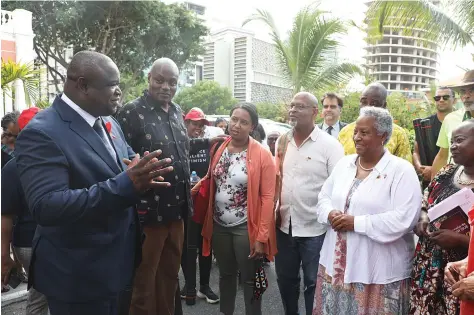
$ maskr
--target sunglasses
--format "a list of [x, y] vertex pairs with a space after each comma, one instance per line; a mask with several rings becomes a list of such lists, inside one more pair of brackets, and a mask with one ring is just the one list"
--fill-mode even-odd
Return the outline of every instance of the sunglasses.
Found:
[[449, 95], [444, 95], [442, 96], [437, 96], [433, 97], [435, 101], [440, 101], [442, 97], [444, 101], [446, 101], [450, 99], [451, 96]]

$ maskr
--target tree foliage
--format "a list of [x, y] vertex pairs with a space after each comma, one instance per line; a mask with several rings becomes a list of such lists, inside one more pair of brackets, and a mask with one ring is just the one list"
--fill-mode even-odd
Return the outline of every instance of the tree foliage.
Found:
[[200, 81], [192, 87], [183, 88], [174, 98], [173, 101], [180, 105], [185, 113], [194, 107], [200, 107], [206, 115], [223, 114], [228, 114], [233, 105], [237, 104], [237, 100], [233, 97], [229, 88], [221, 87], [216, 81]]
[[342, 82], [349, 81], [356, 74], [360, 74], [361, 70], [358, 66], [348, 63], [338, 63], [336, 56], [340, 44], [337, 37], [346, 32], [346, 24], [339, 19], [330, 16], [316, 7], [307, 6], [298, 13], [294, 20], [292, 29], [288, 32], [288, 39], [281, 38], [277, 30], [276, 24], [270, 13], [264, 10], [259, 10], [245, 21], [244, 25], [252, 21], [261, 21], [270, 28], [270, 34], [274, 43], [279, 61], [278, 65], [282, 74], [295, 93], [304, 90], [316, 92], [324, 90], [335, 82]]
[[282, 122], [286, 122], [288, 119], [288, 107], [286, 104], [282, 103], [276, 104], [268, 102], [263, 102], [261, 103], [257, 103], [256, 105], [259, 117], [264, 118], [270, 119], [274, 121]]
[[417, 34], [426, 39], [443, 44], [451, 48], [458, 46], [464, 46], [474, 43], [474, 0], [455, 0], [446, 2], [446, 6], [438, 6], [434, 4], [429, 0], [376, 0], [371, 3], [367, 12], [367, 18], [366, 20], [369, 32], [369, 38], [376, 40], [382, 36], [385, 27], [388, 26], [402, 30], [405, 35], [412, 36]]
[[26, 104], [31, 105], [38, 100], [38, 90], [39, 82], [38, 77], [39, 71], [34, 69], [33, 63], [29, 64], [23, 64], [14, 62], [10, 60], [6, 61], [6, 62], [2, 60], [1, 65], [1, 86], [2, 90], [11, 95], [8, 95], [13, 98], [14, 90], [10, 87], [10, 83], [14, 82], [15, 80], [20, 79], [23, 83], [24, 91], [26, 99]]
[[168, 57], [174, 60], [180, 68], [187, 62], [195, 60], [203, 51], [200, 39], [207, 34], [207, 29], [197, 17], [183, 6], [178, 4], [168, 4], [158, 1], [9, 1], [2, 1], [2, 9], [11, 10], [18, 8], [29, 10], [33, 13], [34, 48], [39, 58], [44, 64], [48, 65], [48, 70], [55, 79], [64, 81], [64, 76], [47, 62], [50, 57], [63, 67], [67, 67], [69, 61], [64, 54], [66, 48], [72, 47], [74, 52], [90, 49], [106, 54], [114, 60], [122, 74], [127, 72], [133, 78], [141, 77], [145, 69], [149, 68], [154, 60], [160, 57]]

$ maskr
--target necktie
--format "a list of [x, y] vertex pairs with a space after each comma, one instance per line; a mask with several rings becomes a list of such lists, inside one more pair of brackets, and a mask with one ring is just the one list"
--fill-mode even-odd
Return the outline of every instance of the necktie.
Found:
[[98, 118], [95, 122], [93, 126], [93, 128], [99, 136], [110, 154], [115, 162], [117, 159], [116, 153], [110, 142], [110, 141], [107, 136], [103, 127], [102, 119]]
[[335, 129], [331, 126], [329, 126], [326, 130], [326, 131], [330, 136], [332, 134], [332, 130]]

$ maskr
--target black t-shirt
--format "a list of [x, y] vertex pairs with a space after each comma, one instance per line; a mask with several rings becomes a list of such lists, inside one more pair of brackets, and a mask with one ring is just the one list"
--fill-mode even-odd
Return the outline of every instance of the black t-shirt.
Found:
[[[440, 131], [442, 124], [442, 122], [438, 119], [437, 114], [435, 114], [428, 117], [426, 118], [430, 120], [431, 128], [431, 132], [433, 137], [434, 138], [436, 143], [440, 132]], [[436, 148], [435, 153], [437, 154], [440, 148], [437, 145]]]
[[206, 174], [207, 173], [210, 161], [209, 146], [207, 145], [204, 147], [195, 152], [193, 152], [193, 143], [191, 143], [191, 150], [189, 158], [190, 160], [190, 168], [191, 172], [195, 171], [200, 178], [203, 178]]
[[30, 212], [27, 204], [16, 167], [16, 159], [11, 159], [4, 167], [2, 170], [1, 179], [1, 215], [12, 215], [16, 217], [14, 220], [15, 225], [13, 231], [12, 244], [16, 247], [32, 247], [32, 242], [37, 225]]

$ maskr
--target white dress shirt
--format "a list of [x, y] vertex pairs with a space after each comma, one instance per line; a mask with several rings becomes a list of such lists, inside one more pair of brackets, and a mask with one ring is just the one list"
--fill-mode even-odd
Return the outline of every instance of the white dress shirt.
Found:
[[[285, 233], [289, 234], [290, 219], [291, 217], [292, 236], [307, 237], [312, 237], [320, 235], [326, 232], [327, 227], [317, 221], [317, 211], [318, 195], [324, 182], [328, 178], [337, 162], [344, 156], [344, 151], [342, 145], [335, 139], [315, 126], [308, 139], [304, 141], [300, 147], [297, 147], [293, 138], [289, 141], [283, 165], [283, 178], [280, 205], [281, 225], [280, 230]], [[279, 152], [277, 147], [275, 152]]]
[[[335, 138], [336, 139], [338, 139], [338, 135], [340, 131], [340, 127], [339, 120], [333, 125], [332, 126], [333, 128], [331, 132], [331, 136]], [[322, 126], [322, 130], [326, 132], [327, 134], [327, 130], [330, 126], [323, 122]]]
[[[344, 278], [344, 283], [386, 284], [405, 279], [410, 277], [414, 252], [414, 235], [412, 230], [419, 218], [422, 196], [418, 178], [412, 165], [408, 162], [391, 154], [386, 150], [384, 155], [369, 175], [359, 185], [353, 194], [347, 214], [354, 216], [354, 232], [347, 232], [347, 260]], [[318, 220], [329, 226], [320, 254], [320, 264], [324, 266], [328, 275], [332, 277], [337, 234], [329, 225], [328, 216], [333, 209], [343, 211], [348, 194], [357, 171], [356, 161], [357, 155], [349, 155], [340, 160], [334, 171], [324, 185], [319, 195], [318, 212]]]

